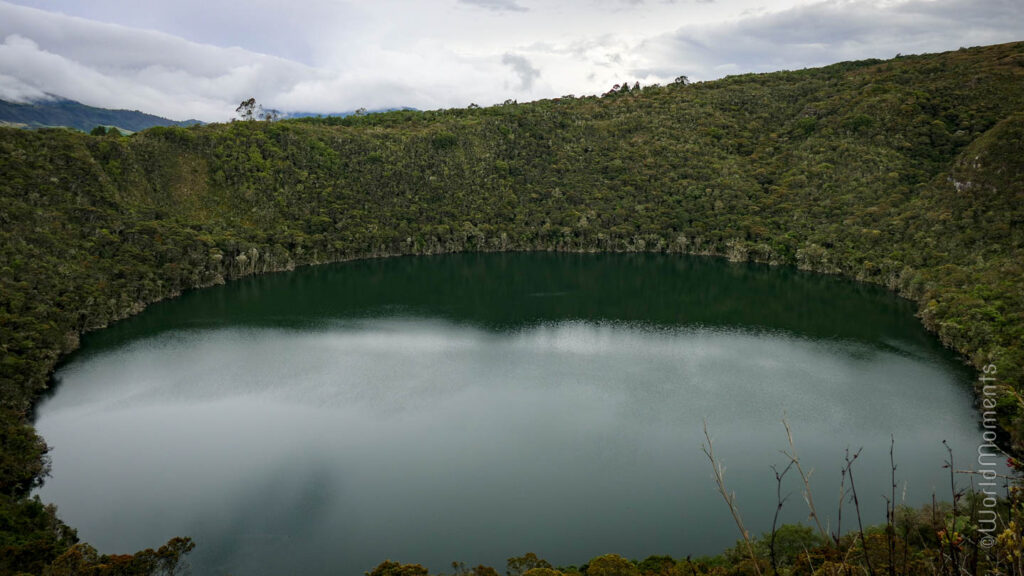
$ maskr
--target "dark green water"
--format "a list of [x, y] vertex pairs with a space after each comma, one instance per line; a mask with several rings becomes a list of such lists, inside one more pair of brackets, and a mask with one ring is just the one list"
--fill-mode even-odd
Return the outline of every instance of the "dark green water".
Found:
[[[948, 496], [944, 438], [968, 467], [980, 437], [970, 391], [971, 373], [919, 325], [911, 305], [880, 289], [834, 278], [704, 258], [646, 255], [574, 255], [533, 253], [404, 258], [346, 263], [257, 278], [185, 295], [84, 339], [82, 348], [57, 371], [57, 392], [38, 406], [37, 427], [53, 448], [53, 475], [40, 492], [90, 542], [107, 552], [129, 552], [187, 534], [199, 543], [191, 557], [194, 574], [360, 574], [388, 558], [447, 571], [452, 560], [503, 567], [505, 559], [532, 550], [556, 564], [579, 564], [609, 551], [632, 557], [718, 553], [739, 537], [701, 450], [705, 417], [748, 528], [757, 534], [769, 529], [776, 499], [771, 464], [784, 464], [783, 414], [788, 415], [804, 465], [814, 468], [815, 500], [834, 528], [843, 450], [864, 447], [855, 469], [866, 520], [883, 521], [888, 484], [890, 434], [895, 434], [900, 491], [913, 506]], [[794, 476], [785, 520], [807, 518]]]

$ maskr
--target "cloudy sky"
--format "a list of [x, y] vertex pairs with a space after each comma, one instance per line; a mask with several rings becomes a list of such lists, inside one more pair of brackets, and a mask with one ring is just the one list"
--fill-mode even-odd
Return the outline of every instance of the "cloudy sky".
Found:
[[227, 120], [240, 101], [251, 96], [268, 108], [323, 113], [402, 106], [430, 109], [603, 92], [619, 82], [665, 83], [684, 73], [692, 80], [709, 80], [736, 73], [805, 68], [845, 60], [947, 50], [1024, 39], [1024, 0], [247, 0], [0, 0], [0, 99], [26, 101], [54, 94], [102, 107], [137, 109], [177, 119]]

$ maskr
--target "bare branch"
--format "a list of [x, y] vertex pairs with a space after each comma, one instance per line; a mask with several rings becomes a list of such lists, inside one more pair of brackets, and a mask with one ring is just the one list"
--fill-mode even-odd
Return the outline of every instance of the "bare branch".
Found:
[[715, 458], [713, 450], [713, 444], [708, 431], [707, 425], [707, 421], [705, 418], [703, 425], [706, 444], [702, 445], [702, 449], [712, 465], [714, 471], [715, 481], [718, 488], [719, 492], [726, 502], [743, 539], [757, 575], [761, 576], [761, 569], [749, 535], [742, 522], [738, 509], [735, 504], [735, 494], [727, 491], [724, 481], [724, 466]]
[[847, 449], [845, 456], [846, 465], [845, 470], [849, 478], [852, 498], [855, 508], [858, 524], [859, 532], [863, 550], [863, 555], [867, 566], [868, 572], [871, 576], [875, 575], [868, 552], [868, 547], [864, 532], [858, 497], [855, 486], [852, 467], [853, 463], [860, 455], [862, 449], [858, 449], [851, 458], [849, 454], [849, 449]]
[[773, 519], [769, 549], [770, 553], [770, 558], [773, 571], [778, 574], [778, 569], [775, 546], [778, 518], [785, 502], [789, 497], [789, 493], [783, 498], [781, 492], [782, 480], [795, 463], [791, 460], [784, 470], [780, 474], [774, 465], [770, 466], [775, 476], [777, 484], [777, 507]]
[[810, 486], [810, 475], [814, 472], [805, 473], [800, 463], [796, 450], [790, 426], [785, 416], [782, 421], [786, 430], [787, 437], [790, 448], [789, 452], [783, 452], [796, 467], [804, 486], [803, 497], [809, 508], [809, 517], [814, 520], [818, 530], [821, 535], [827, 542], [829, 538], [828, 534], [822, 526], [814, 504], [813, 497]]

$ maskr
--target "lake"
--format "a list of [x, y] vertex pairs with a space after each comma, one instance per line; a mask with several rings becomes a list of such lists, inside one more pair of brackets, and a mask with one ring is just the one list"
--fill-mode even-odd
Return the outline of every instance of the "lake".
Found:
[[[55, 392], [38, 404], [36, 426], [52, 449], [52, 476], [39, 492], [83, 538], [109, 554], [159, 546], [172, 536], [192, 536], [198, 545], [190, 557], [194, 574], [361, 574], [388, 558], [451, 573], [451, 561], [492, 565], [503, 573], [506, 558], [532, 551], [557, 565], [580, 564], [599, 554], [696, 556], [719, 553], [740, 538], [701, 448], [705, 418], [747, 528], [756, 535], [771, 529], [776, 483], [770, 465], [786, 466], [784, 416], [790, 421], [801, 460], [810, 469], [818, 511], [834, 529], [844, 450], [864, 449], [853, 467], [865, 521], [883, 522], [889, 486], [890, 435], [894, 436], [899, 501], [916, 506], [950, 497], [944, 440], [950, 442], [959, 468], [970, 467], [981, 435], [971, 393], [972, 371], [922, 328], [911, 304], [878, 287], [794, 270], [697, 257], [654, 255], [507, 253], [363, 260], [241, 280], [157, 304], [135, 317], [87, 336], [55, 374]], [[784, 521], [807, 520], [797, 476], [789, 474]], [[852, 506], [846, 505], [843, 530], [853, 529]]]

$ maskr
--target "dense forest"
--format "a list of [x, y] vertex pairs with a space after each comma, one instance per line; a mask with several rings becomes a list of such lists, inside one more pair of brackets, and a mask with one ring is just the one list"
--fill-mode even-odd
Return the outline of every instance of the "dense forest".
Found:
[[[140, 311], [149, 303], [247, 275], [362, 257], [502, 250], [643, 251], [705, 254], [784, 265], [881, 284], [918, 303], [922, 323], [976, 367], [992, 366], [978, 405], [997, 421], [1002, 445], [1020, 455], [1024, 447], [1024, 185], [1024, 42], [936, 54], [842, 63], [818, 69], [736, 76], [713, 82], [644, 86], [628, 82], [604, 95], [433, 111], [406, 110], [360, 116], [154, 128], [132, 135], [90, 135], [61, 129], [0, 131], [0, 573], [79, 573], [103, 560], [112, 575], [111, 560], [80, 544], [51, 508], [29, 496], [46, 474], [46, 444], [31, 428], [31, 409], [61, 356], [76, 348], [79, 335]], [[181, 539], [139, 555], [139, 573], [150, 573], [186, 552], [191, 543]], [[719, 568], [672, 562], [700, 574]], [[408, 573], [404, 566], [381, 565], [382, 574]]]

